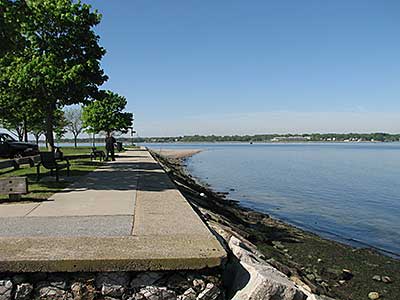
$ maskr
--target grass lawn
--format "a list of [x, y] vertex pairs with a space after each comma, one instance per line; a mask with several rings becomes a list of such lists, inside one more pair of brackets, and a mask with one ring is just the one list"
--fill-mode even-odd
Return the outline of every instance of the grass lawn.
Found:
[[[60, 182], [55, 182], [55, 176], [50, 176], [50, 171], [42, 167], [40, 168], [41, 178], [40, 182], [36, 182], [36, 167], [30, 167], [27, 165], [22, 166], [19, 170], [7, 169], [0, 170], [0, 178], [3, 178], [15, 176], [23, 176], [28, 178], [29, 190], [29, 194], [22, 196], [22, 201], [39, 201], [47, 199], [53, 194], [65, 188], [74, 181], [79, 180], [79, 177], [85, 175], [103, 165], [103, 163], [98, 161], [92, 161], [89, 159], [78, 159], [76, 160], [70, 160], [71, 165], [70, 170], [71, 170], [69, 178], [66, 174], [66, 169], [60, 170]], [[65, 155], [70, 155], [89, 154], [91, 151], [91, 147], [80, 147], [76, 148], [72, 147], [63, 147], [62, 150]], [[0, 195], [0, 201], [4, 202], [8, 201], [8, 195]], [[98, 147], [99, 150], [104, 150], [104, 147]]]
[[[90, 154], [92, 151], [92, 147], [88, 146], [78, 146], [77, 148], [68, 146], [70, 147], [60, 147], [61, 151], [65, 154], [63, 155], [75, 155]], [[97, 146], [96, 149], [99, 150], [105, 151], [105, 147], [103, 146]], [[40, 151], [50, 151], [45, 148], [46, 147], [42, 147], [41, 146]]]

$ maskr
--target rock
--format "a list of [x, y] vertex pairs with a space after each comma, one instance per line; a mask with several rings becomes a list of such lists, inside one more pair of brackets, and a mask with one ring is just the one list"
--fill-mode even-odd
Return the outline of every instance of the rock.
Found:
[[342, 277], [342, 273], [343, 273], [341, 270], [333, 268], [328, 268], [324, 270], [324, 274], [325, 272], [330, 278], [334, 279], [338, 279]]
[[156, 282], [163, 277], [162, 273], [154, 272], [146, 272], [144, 273], [140, 273], [131, 281], [130, 285], [132, 288], [148, 286], [152, 285]]
[[379, 299], [380, 297], [379, 293], [377, 292], [370, 292], [368, 295], [369, 299], [374, 300]]
[[174, 291], [168, 290], [164, 287], [160, 287], [148, 286], [149, 287], [142, 288], [139, 293], [140, 294], [147, 300], [177, 300], [177, 297]]
[[208, 283], [203, 291], [198, 295], [197, 300], [213, 300], [217, 299], [221, 292], [219, 288], [215, 285], [212, 283]]
[[21, 283], [23, 284], [18, 284], [16, 289], [14, 299], [17, 300], [26, 300], [30, 299], [30, 296], [33, 290], [33, 286], [31, 284], [27, 283]]
[[314, 281], [315, 280], [315, 276], [312, 274], [307, 274], [306, 277], [308, 279], [311, 281]]
[[342, 285], [346, 283], [346, 280], [340, 280], [338, 281], [340, 285]]
[[106, 273], [101, 273], [96, 276], [95, 284], [97, 288], [101, 290], [101, 294], [104, 296], [115, 297], [121, 297], [124, 293], [129, 284], [130, 277], [128, 273], [124, 272], [108, 272]]
[[298, 277], [296, 276], [291, 276], [290, 279], [297, 285], [301, 287], [307, 291], [307, 292], [311, 293], [312, 291], [312, 289]]
[[42, 300], [60, 300], [73, 299], [72, 294], [70, 294], [64, 290], [56, 287], [50, 286], [46, 286], [39, 288], [38, 294], [38, 298]]
[[174, 290], [176, 293], [180, 294], [182, 293], [191, 287], [190, 281], [184, 274], [180, 273], [175, 273], [167, 279], [166, 285], [168, 289]]
[[68, 285], [66, 281], [60, 280], [56, 281], [51, 281], [50, 284], [52, 286], [63, 290], [67, 290], [68, 289]]
[[195, 290], [199, 292], [203, 290], [205, 287], [206, 286], [204, 280], [200, 279], [194, 279], [192, 283]]
[[285, 249], [285, 248], [281, 242], [279, 241], [273, 241], [272, 243], [274, 247], [281, 250]]
[[74, 300], [92, 300], [95, 298], [96, 294], [95, 288], [91, 284], [87, 283], [86, 284], [81, 282], [75, 282], [71, 284], [71, 290], [74, 297]]
[[307, 300], [336, 300], [332, 298], [324, 295], [312, 295], [311, 299], [307, 298]]
[[17, 274], [12, 277], [12, 281], [13, 283], [18, 285], [19, 284], [23, 283], [27, 281], [27, 276], [23, 274]]
[[381, 281], [381, 279], [382, 281], [381, 276], [377, 275], [375, 275], [371, 278], [376, 281]]
[[103, 272], [105, 273], [100, 273], [96, 276], [95, 281], [95, 283], [96, 287], [100, 288], [103, 283], [111, 284], [115, 285], [128, 286], [130, 281], [130, 277], [128, 273], [124, 272]]
[[11, 294], [13, 286], [13, 283], [8, 279], [3, 279], [5, 280], [0, 280], [0, 300], [11, 300]]
[[240, 241], [236, 237], [232, 236], [229, 241], [228, 245], [236, 258], [229, 263], [225, 271], [226, 285], [232, 289], [227, 292], [234, 295], [227, 295], [233, 300], [262, 299], [298, 300], [306, 299], [306, 295], [285, 275], [265, 262], [261, 260], [256, 259], [250, 251], [240, 247]]
[[126, 300], [146, 300], [146, 299], [143, 295], [139, 293], [136, 293], [134, 294], [130, 297]]
[[342, 279], [347, 281], [352, 279], [354, 275], [352, 274], [351, 270], [345, 269], [343, 269], [342, 272]]
[[102, 286], [101, 290], [101, 294], [105, 296], [116, 297], [122, 297], [122, 296], [126, 290], [124, 286], [119, 285], [115, 285], [104, 283]]
[[383, 282], [386, 283], [392, 283], [392, 279], [388, 276], [383, 276], [382, 279]]
[[291, 270], [285, 265], [279, 262], [273, 258], [271, 258], [267, 260], [267, 262], [277, 269], [283, 273], [288, 276], [291, 276]]
[[210, 282], [215, 284], [218, 285], [219, 285], [221, 281], [219, 277], [210, 275], [208, 276], [203, 276], [203, 277], [206, 282]]
[[184, 295], [178, 296], [178, 300], [196, 300], [197, 295], [196, 291], [192, 288], [190, 288], [186, 290], [183, 294]]

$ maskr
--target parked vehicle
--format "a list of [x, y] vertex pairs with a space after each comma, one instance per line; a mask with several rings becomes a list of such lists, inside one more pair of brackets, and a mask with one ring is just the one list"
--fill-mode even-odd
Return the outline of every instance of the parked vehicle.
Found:
[[33, 143], [23, 142], [18, 141], [10, 135], [6, 133], [0, 133], [0, 157], [9, 158], [14, 158], [27, 156], [38, 155], [39, 151], [38, 145]]

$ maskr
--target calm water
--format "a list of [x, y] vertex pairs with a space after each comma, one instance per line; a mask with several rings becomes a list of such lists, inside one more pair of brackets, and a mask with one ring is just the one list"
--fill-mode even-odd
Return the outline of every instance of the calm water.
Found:
[[240, 200], [243, 205], [269, 214], [308, 230], [318, 233], [324, 236], [359, 246], [370, 246], [396, 254], [400, 254], [400, 143], [321, 144], [147, 144], [153, 149], [180, 148], [190, 148], [206, 150], [188, 160], [188, 170], [196, 177], [218, 191], [229, 191], [230, 198]]

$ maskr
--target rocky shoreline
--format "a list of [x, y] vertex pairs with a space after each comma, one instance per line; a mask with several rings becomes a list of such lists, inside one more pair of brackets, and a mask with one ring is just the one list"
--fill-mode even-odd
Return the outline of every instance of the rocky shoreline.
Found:
[[115, 300], [119, 299], [127, 300], [209, 300], [224, 299], [224, 291], [219, 273], [215, 270], [207, 270], [205, 271], [165, 272], [142, 272], [138, 273], [130, 272], [79, 273], [31, 273], [1, 274], [0, 287], [0, 300], [26, 300], [30, 299], [67, 300]]
[[227, 198], [227, 194], [215, 192], [200, 184], [188, 173], [185, 167], [185, 157], [174, 158], [153, 153], [166, 170], [179, 189], [208, 224], [216, 230], [220, 229], [249, 242], [267, 263], [283, 273], [293, 282], [304, 290], [316, 295], [338, 299], [390, 299], [397, 300], [400, 296], [400, 261], [386, 256], [370, 249], [359, 249], [326, 239], [283, 222], [272, 218], [267, 215], [240, 206], [238, 202]]

